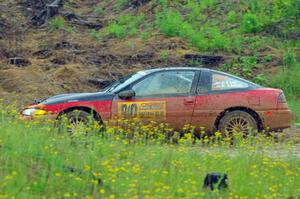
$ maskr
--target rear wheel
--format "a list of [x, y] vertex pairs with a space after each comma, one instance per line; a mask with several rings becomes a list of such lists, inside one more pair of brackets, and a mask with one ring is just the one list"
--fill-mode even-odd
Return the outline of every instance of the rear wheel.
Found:
[[242, 111], [233, 111], [227, 113], [222, 117], [220, 121], [218, 130], [222, 132], [223, 133], [231, 134], [236, 132], [237, 133], [242, 133], [245, 135], [247, 135], [252, 132], [256, 132], [258, 130], [258, 126], [256, 121], [253, 117], [253, 116], [246, 112]]

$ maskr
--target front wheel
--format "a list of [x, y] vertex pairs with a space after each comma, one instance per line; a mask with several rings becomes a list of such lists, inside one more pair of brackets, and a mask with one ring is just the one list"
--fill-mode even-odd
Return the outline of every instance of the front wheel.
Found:
[[218, 130], [222, 132], [223, 133], [227, 133], [230, 135], [234, 133], [242, 133], [245, 135], [247, 135], [252, 132], [256, 132], [258, 130], [258, 126], [256, 121], [249, 113], [242, 111], [233, 111], [227, 113], [222, 117], [220, 121]]
[[65, 127], [66, 131], [71, 135], [77, 133], [84, 134], [89, 132], [93, 127], [95, 123], [100, 123], [92, 116], [94, 115], [85, 111], [79, 110], [73, 110], [61, 116], [60, 120], [60, 124]]

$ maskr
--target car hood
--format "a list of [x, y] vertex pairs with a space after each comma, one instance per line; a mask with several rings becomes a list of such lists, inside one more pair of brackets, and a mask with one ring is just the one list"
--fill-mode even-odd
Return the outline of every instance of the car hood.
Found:
[[112, 93], [98, 92], [94, 92], [96, 93], [78, 93], [62, 94], [51, 97], [44, 100], [39, 103], [47, 105], [53, 104], [64, 103], [70, 102], [87, 101], [91, 101], [108, 100], [112, 100], [115, 95]]

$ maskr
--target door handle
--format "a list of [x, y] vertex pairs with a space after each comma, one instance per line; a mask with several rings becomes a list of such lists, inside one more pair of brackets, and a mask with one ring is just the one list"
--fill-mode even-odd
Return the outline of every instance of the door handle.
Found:
[[185, 100], [184, 98], [184, 104], [189, 105], [194, 104], [194, 99], [190, 98], [186, 98]]

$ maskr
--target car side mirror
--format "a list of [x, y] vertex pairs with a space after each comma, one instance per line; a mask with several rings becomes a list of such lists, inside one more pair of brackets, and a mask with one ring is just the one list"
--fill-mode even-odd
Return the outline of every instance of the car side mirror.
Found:
[[123, 91], [120, 91], [122, 92], [118, 93], [119, 98], [124, 99], [129, 99], [135, 96], [135, 91], [133, 90], [127, 90]]

